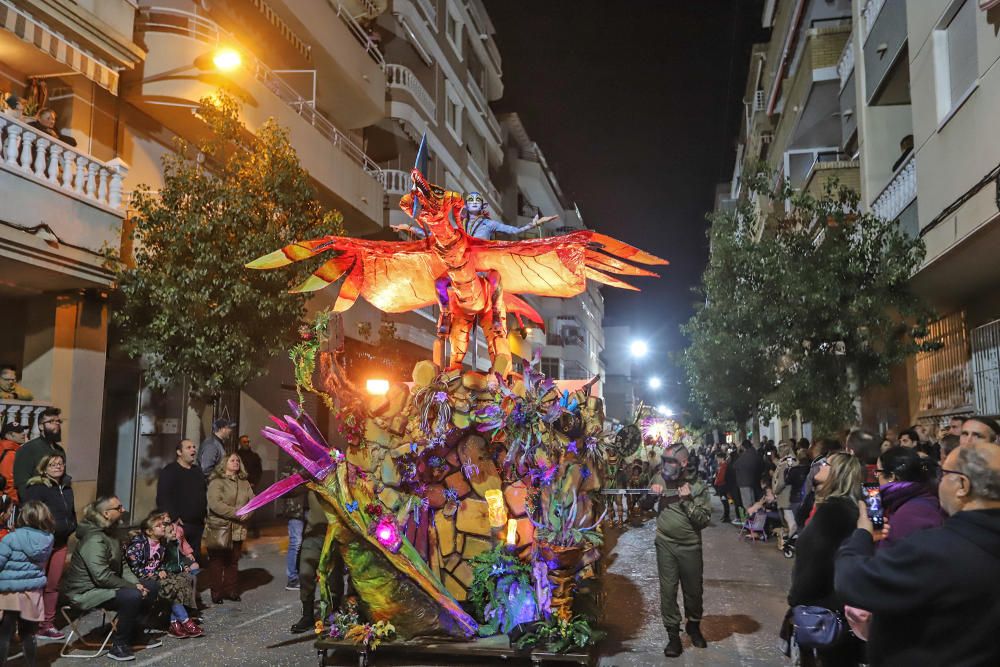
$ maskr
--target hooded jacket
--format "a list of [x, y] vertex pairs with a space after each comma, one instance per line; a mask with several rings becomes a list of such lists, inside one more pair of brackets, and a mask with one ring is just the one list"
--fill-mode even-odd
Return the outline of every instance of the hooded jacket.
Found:
[[61, 590], [72, 604], [82, 610], [88, 610], [114, 598], [118, 589], [135, 586], [122, 576], [122, 552], [119, 541], [110, 534], [112, 528], [103, 516], [91, 509], [80, 523], [77, 529], [78, 544], [61, 582]]
[[75, 501], [70, 476], [65, 474], [59, 482], [43, 477], [35, 477], [30, 480], [25, 490], [24, 501], [36, 500], [45, 504], [51, 512], [55, 521], [54, 537], [55, 541], [54, 548], [58, 548], [67, 544], [68, 539], [77, 530], [77, 523], [75, 511]]
[[46, 532], [25, 526], [10, 533], [0, 541], [0, 593], [21, 592], [43, 589], [46, 583], [45, 566], [52, 552], [53, 536]]
[[940, 527], [919, 531], [891, 548], [876, 553], [870, 533], [857, 529], [842, 547], [836, 559], [835, 585], [838, 594], [847, 604], [871, 611], [873, 615], [869, 638], [869, 664], [879, 667], [908, 667], [914, 665], [946, 665], [950, 667], [994, 667], [1000, 664], [1000, 643], [996, 640], [1000, 626], [1000, 509], [958, 511]]
[[913, 533], [922, 530], [941, 526], [946, 518], [945, 513], [941, 510], [939, 500], [931, 488], [918, 482], [892, 482], [881, 487], [881, 492], [887, 520], [891, 526], [888, 536], [877, 545], [880, 550], [894, 546]]

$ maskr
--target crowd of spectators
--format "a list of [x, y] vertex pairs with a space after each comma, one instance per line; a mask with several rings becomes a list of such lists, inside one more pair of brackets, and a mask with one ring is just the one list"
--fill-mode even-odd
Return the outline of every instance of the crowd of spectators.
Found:
[[[856, 667], [860, 665], [1000, 665], [1000, 647], [994, 635], [1000, 626], [1000, 424], [987, 416], [954, 417], [940, 434], [924, 423], [878, 435], [858, 429], [837, 437], [809, 440], [712, 445], [705, 452], [700, 473], [722, 499], [723, 520], [743, 526], [759, 512], [774, 511], [774, 530], [782, 533], [781, 548], [795, 560], [787, 599], [789, 608], [782, 630], [787, 652], [805, 665]], [[866, 504], [865, 495], [878, 489], [878, 502]]]

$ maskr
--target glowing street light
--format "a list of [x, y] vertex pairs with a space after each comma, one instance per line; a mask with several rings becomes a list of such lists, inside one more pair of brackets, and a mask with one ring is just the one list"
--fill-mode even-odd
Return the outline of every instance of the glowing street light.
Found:
[[235, 49], [227, 47], [223, 47], [214, 52], [212, 59], [213, 64], [219, 71], [226, 72], [230, 72], [235, 70], [241, 66], [242, 62], [242, 55]]
[[654, 376], [649, 378], [648, 383], [649, 388], [653, 390], [659, 390], [662, 386], [662, 380], [658, 376]]
[[649, 350], [647, 343], [642, 340], [633, 340], [630, 345], [630, 353], [633, 358], [643, 358], [648, 354]]

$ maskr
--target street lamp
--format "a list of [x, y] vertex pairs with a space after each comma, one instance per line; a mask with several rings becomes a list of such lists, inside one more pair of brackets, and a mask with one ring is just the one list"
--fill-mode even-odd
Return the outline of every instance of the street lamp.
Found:
[[648, 383], [649, 388], [653, 390], [659, 390], [662, 386], [662, 380], [658, 376], [654, 376], [649, 378]]
[[633, 340], [630, 345], [630, 353], [633, 358], [643, 358], [648, 354], [649, 350], [647, 343], [641, 340]]
[[242, 57], [239, 51], [230, 47], [225, 47], [217, 50], [212, 57], [212, 61], [218, 71], [225, 72], [230, 72], [235, 70], [241, 66], [242, 62]]

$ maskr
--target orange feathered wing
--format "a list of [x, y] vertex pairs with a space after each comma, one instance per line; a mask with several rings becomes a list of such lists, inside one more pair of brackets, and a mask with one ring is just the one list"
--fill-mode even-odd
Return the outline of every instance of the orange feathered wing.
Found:
[[[384, 312], [407, 312], [437, 303], [434, 280], [446, 272], [446, 268], [425, 241], [378, 241], [332, 236], [294, 243], [247, 264], [252, 269], [274, 269], [327, 252], [336, 253], [292, 292], [317, 291], [345, 277], [334, 311], [341, 312], [351, 307], [359, 296]], [[587, 278], [607, 285], [632, 290], [636, 288], [608, 274], [632, 276], [653, 276], [657, 274], [622, 261], [627, 260], [649, 265], [666, 265], [667, 261], [588, 229], [557, 237], [512, 241], [488, 241], [468, 237], [470, 261], [477, 271], [496, 270], [500, 273], [508, 309], [540, 322], [537, 313], [515, 295], [528, 294], [549, 297], [570, 297], [585, 291]]]

